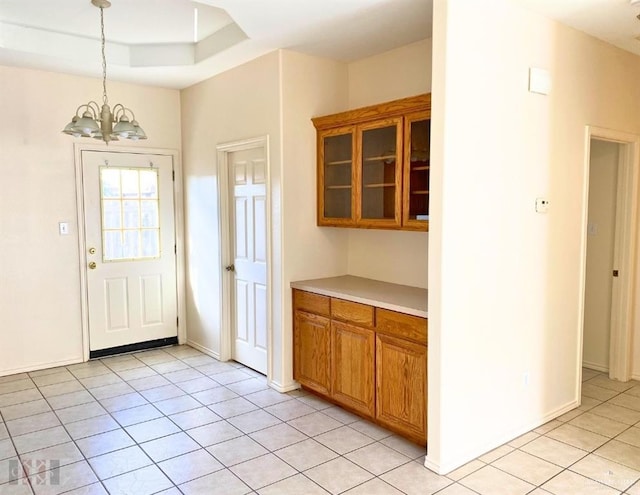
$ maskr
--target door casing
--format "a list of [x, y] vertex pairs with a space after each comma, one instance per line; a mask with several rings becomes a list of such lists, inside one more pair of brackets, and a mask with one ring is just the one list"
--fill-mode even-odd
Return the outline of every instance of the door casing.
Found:
[[579, 327], [576, 396], [580, 400], [582, 381], [582, 368], [587, 250], [590, 155], [591, 140], [596, 139], [626, 145], [621, 151], [618, 173], [614, 246], [614, 263], [621, 273], [618, 282], [613, 285], [611, 316], [610, 378], [627, 382], [631, 377], [631, 344], [633, 325], [633, 307], [636, 271], [635, 267], [638, 208], [638, 172], [640, 157], [640, 136], [624, 132], [590, 126], [586, 126], [585, 151], [582, 224], [579, 317]]
[[271, 380], [273, 363], [272, 298], [272, 238], [271, 229], [272, 225], [271, 216], [271, 174], [269, 154], [269, 135], [221, 144], [216, 146], [217, 154], [217, 166], [220, 179], [218, 183], [218, 189], [220, 220], [219, 224], [220, 228], [219, 237], [221, 241], [221, 245], [219, 265], [221, 270], [220, 293], [222, 297], [222, 308], [220, 338], [220, 361], [227, 361], [232, 358], [233, 326], [233, 308], [231, 296], [225, 298], [225, 294], [230, 295], [233, 289], [229, 275], [224, 270], [224, 266], [233, 263], [232, 241], [230, 233], [231, 226], [230, 217], [230, 197], [229, 154], [233, 152], [256, 148], [264, 148], [266, 163], [266, 190], [267, 286], [267, 379]]
[[81, 316], [83, 357], [84, 362], [89, 361], [89, 316], [87, 270], [87, 248], [85, 236], [85, 210], [83, 189], [84, 181], [82, 158], [82, 151], [171, 156], [175, 177], [173, 182], [174, 202], [174, 216], [176, 251], [176, 271], [178, 323], [178, 342], [182, 344], [186, 343], [187, 337], [185, 286], [184, 241], [182, 169], [179, 152], [175, 150], [152, 148], [128, 147], [113, 146], [108, 149], [103, 146], [74, 143], [74, 150], [78, 237], [79, 255]]

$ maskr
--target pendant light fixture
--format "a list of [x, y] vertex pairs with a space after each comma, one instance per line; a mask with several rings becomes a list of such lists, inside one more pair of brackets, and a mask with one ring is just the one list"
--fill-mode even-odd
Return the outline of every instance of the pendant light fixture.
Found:
[[109, 105], [106, 86], [106, 67], [104, 21], [104, 9], [112, 6], [109, 0], [91, 0], [92, 4], [100, 9], [101, 45], [103, 79], [103, 103], [101, 108], [95, 101], [91, 101], [78, 107], [74, 116], [71, 121], [62, 132], [76, 137], [91, 137], [101, 140], [107, 143], [121, 139], [139, 140], [148, 138], [136, 120], [133, 112], [119, 103], [114, 106], [112, 111]]

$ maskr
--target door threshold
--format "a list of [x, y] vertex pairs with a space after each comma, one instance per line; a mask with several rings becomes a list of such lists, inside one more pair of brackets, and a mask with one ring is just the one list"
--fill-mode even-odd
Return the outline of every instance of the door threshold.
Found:
[[103, 349], [95, 350], [90, 351], [89, 359], [95, 359], [103, 357], [134, 352], [149, 349], [160, 347], [164, 347], [178, 344], [178, 340], [177, 335], [173, 337], [165, 338], [131, 344]]

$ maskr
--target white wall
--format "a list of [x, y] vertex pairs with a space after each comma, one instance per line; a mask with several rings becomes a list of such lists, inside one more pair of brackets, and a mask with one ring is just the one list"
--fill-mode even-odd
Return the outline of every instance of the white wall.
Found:
[[[585, 128], [588, 124], [640, 134], [640, 113], [628, 110], [640, 105], [640, 65], [638, 57], [503, 1], [434, 0], [433, 95], [429, 281], [430, 292], [429, 393], [429, 448], [427, 466], [444, 473], [577, 405], [579, 399], [581, 274], [583, 191], [585, 180]], [[527, 93], [528, 67], [549, 69], [554, 84], [550, 96]], [[551, 206], [546, 216], [534, 212], [535, 197], [548, 196]]]
[[[79, 104], [101, 98], [102, 88], [100, 80], [47, 72], [0, 66], [0, 172], [0, 312], [3, 328], [0, 350], [0, 375], [52, 366], [64, 363], [83, 361], [80, 304], [78, 237], [73, 142], [96, 144], [95, 140], [72, 138], [59, 132], [70, 120]], [[138, 147], [180, 149], [179, 92], [171, 90], [108, 82], [108, 91], [112, 104], [120, 102], [132, 108], [149, 137], [148, 141], [137, 143]], [[70, 236], [58, 235], [59, 221], [70, 222]], [[116, 149], [120, 143], [112, 143], [109, 148]]]
[[588, 217], [589, 228], [587, 242], [586, 282], [584, 316], [583, 365], [598, 370], [609, 371], [609, 355], [612, 284], [612, 272], [614, 260], [614, 243], [619, 152], [620, 144], [592, 139], [590, 154]]
[[[348, 105], [351, 109], [430, 92], [431, 88], [431, 38], [349, 64], [349, 98]], [[389, 282], [427, 288], [428, 233], [359, 229], [349, 229], [348, 273]]]
[[[281, 176], [281, 150], [279, 68], [279, 58], [276, 51], [181, 91], [183, 131], [183, 152], [185, 195], [185, 217], [187, 264], [187, 298], [188, 340], [218, 356], [220, 351], [220, 340], [222, 303], [226, 295], [221, 293], [222, 267], [231, 261], [222, 259], [220, 233], [218, 188], [227, 186], [219, 184], [220, 174], [217, 164], [216, 145], [265, 135], [269, 135], [270, 163], [272, 175], [271, 185], [273, 222], [273, 239], [278, 243], [281, 229], [279, 195]], [[280, 291], [281, 279], [275, 277], [273, 291]]]

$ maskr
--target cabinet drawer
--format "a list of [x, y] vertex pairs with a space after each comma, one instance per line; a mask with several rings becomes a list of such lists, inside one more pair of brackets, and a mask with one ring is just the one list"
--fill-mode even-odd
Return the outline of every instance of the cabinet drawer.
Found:
[[427, 319], [378, 308], [376, 312], [376, 331], [393, 336], [408, 339], [423, 344], [427, 344], [428, 324]]
[[328, 297], [304, 291], [296, 290], [294, 288], [293, 299], [294, 308], [325, 316], [330, 316], [330, 298]]
[[367, 305], [339, 299], [333, 298], [331, 300], [331, 316], [333, 318], [369, 327], [373, 327], [374, 323], [374, 307]]

